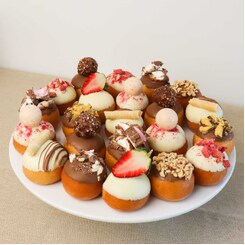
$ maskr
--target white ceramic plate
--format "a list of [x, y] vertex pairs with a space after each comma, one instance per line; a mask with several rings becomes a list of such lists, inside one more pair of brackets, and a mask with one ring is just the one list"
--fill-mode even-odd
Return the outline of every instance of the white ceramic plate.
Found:
[[[208, 187], [195, 186], [194, 192], [185, 200], [178, 202], [169, 202], [160, 200], [154, 197], [151, 197], [147, 204], [139, 210], [131, 212], [119, 212], [109, 207], [100, 197], [96, 199], [88, 201], [80, 201], [68, 195], [64, 190], [61, 182], [46, 186], [36, 185], [26, 178], [22, 171], [22, 156], [14, 148], [12, 142], [12, 138], [11, 136], [9, 147], [9, 155], [12, 168], [20, 181], [29, 191], [46, 203], [58, 209], [76, 216], [99, 221], [119, 223], [137, 223], [148, 222], [167, 219], [173, 217], [189, 212], [201, 206], [209, 201], [221, 191], [227, 183], [232, 175], [235, 167], [236, 157], [236, 151], [234, 150], [230, 157], [230, 161], [231, 165], [224, 180], [216, 186]], [[62, 133], [60, 128], [57, 133], [57, 140], [62, 143], [64, 139], [63, 131]], [[189, 129], [185, 129], [190, 147], [191, 144], [192, 134]]]

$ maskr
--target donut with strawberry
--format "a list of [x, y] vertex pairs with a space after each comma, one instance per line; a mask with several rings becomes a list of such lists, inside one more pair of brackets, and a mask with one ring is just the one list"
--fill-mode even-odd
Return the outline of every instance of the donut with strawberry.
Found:
[[104, 90], [106, 81], [106, 76], [102, 73], [97, 72], [92, 74], [91, 74], [84, 83], [81, 89], [81, 95], [79, 99], [79, 103], [82, 104], [86, 105], [90, 104], [91, 105], [93, 109], [97, 111], [100, 117], [101, 121], [101, 123], [105, 123], [105, 118], [104, 111], [113, 111], [115, 108], [115, 103], [114, 99], [111, 94]]
[[77, 98], [78, 100], [81, 94], [81, 89], [84, 83], [88, 78], [90, 75], [97, 72], [98, 66], [97, 61], [91, 57], [84, 57], [84, 58], [80, 60], [77, 66], [77, 73], [72, 79], [71, 83], [74, 87], [76, 91], [77, 95]]
[[149, 179], [147, 176], [151, 165], [151, 157], [150, 159], [151, 152], [147, 153], [146, 151], [139, 149], [133, 149], [135, 150], [128, 151], [117, 163], [113, 168], [111, 173], [103, 184], [102, 195], [103, 200], [112, 208], [121, 211], [131, 211], [139, 209], [143, 207], [147, 202], [149, 198], [150, 194], [151, 187]]

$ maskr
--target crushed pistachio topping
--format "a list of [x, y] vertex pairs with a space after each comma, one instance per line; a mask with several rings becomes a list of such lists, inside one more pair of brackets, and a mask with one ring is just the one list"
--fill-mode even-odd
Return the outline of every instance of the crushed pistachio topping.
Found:
[[232, 132], [232, 127], [227, 120], [222, 117], [223, 118], [219, 118], [214, 114], [212, 114], [206, 118], [204, 118], [200, 120], [200, 124], [199, 131], [204, 134], [206, 134], [211, 131], [214, 130], [214, 135], [217, 137], [221, 138], [225, 136], [226, 136]]
[[198, 86], [198, 84], [194, 82], [191, 82], [187, 80], [180, 81], [176, 80], [172, 86], [172, 87], [175, 91], [177, 95], [181, 95], [183, 97], [191, 96], [195, 97], [199, 91]]
[[182, 155], [183, 154], [179, 155], [176, 153], [172, 153], [174, 152], [168, 153], [163, 152], [159, 154], [157, 155], [159, 156], [154, 156], [153, 159], [152, 164], [155, 165], [155, 166], [161, 177], [166, 177], [166, 175], [170, 174], [177, 178], [183, 178], [187, 180], [191, 179], [194, 168], [192, 164]]

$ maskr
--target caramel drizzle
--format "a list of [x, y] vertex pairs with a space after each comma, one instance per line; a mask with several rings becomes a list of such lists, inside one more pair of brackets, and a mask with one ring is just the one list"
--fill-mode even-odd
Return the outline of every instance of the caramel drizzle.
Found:
[[[50, 160], [55, 152], [58, 150], [60, 150], [59, 151], [54, 160], [56, 162], [59, 158], [60, 154], [64, 151], [65, 151], [63, 147], [58, 143], [54, 142], [50, 142], [43, 150], [40, 156], [38, 163], [38, 167], [40, 166], [40, 162], [43, 156], [43, 165], [42, 167], [45, 172], [48, 171], [49, 167]], [[66, 155], [65, 155], [60, 159], [59, 164], [60, 167], [64, 162], [66, 159]], [[42, 155], [44, 154], [44, 156]], [[52, 148], [54, 149], [51, 149]]]

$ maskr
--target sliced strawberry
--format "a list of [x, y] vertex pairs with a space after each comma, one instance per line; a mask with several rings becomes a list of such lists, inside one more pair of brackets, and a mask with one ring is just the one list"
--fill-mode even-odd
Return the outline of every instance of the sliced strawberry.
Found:
[[82, 94], [86, 95], [91, 93], [96, 92], [102, 91], [105, 85], [106, 81], [106, 76], [104, 74], [100, 73], [92, 73], [87, 79], [84, 83], [81, 89]]
[[122, 156], [120, 160], [116, 163], [112, 169], [112, 172], [114, 176], [119, 178], [130, 177], [135, 177], [147, 173], [150, 168], [151, 164], [151, 157], [150, 159], [151, 152], [149, 153], [143, 150], [136, 149], [127, 152]]

